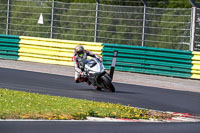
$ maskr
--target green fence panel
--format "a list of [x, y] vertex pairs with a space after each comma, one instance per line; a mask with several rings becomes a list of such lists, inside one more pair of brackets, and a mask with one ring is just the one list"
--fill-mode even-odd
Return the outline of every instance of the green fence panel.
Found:
[[[119, 56], [118, 55], [117, 61], [118, 61], [117, 64], [121, 65], [118, 62], [122, 62], [133, 63], [137, 63], [149, 65], [154, 65], [161, 66], [172, 67], [181, 68], [190, 69], [192, 66], [191, 61], [188, 61], [184, 64], [183, 62], [181, 63], [167, 61], [151, 60], [149, 58], [145, 59], [133, 58], [122, 58]], [[104, 62], [110, 62], [112, 61], [112, 57], [108, 57], [104, 56], [103, 57]], [[191, 63], [188, 63], [189, 62]]]
[[[153, 69], [167, 71], [176, 72], [189, 73], [192, 71], [189, 69], [185, 69], [170, 67], [163, 66], [149, 65], [136, 64], [130, 63], [132, 64], [128, 63], [120, 62], [117, 61], [116, 65], [118, 66], [125, 67], [135, 67], [139, 68], [137, 67], [144, 69], [144, 71], [147, 69]], [[104, 62], [104, 65], [109, 66], [107, 67], [111, 66], [111, 63], [110, 62]]]
[[152, 74], [170, 76], [188, 78], [190, 78], [191, 74], [192, 61], [191, 59], [193, 56], [191, 51], [176, 50], [170, 49], [157, 48], [145, 47], [128, 45], [114, 44], [109, 44], [105, 43], [103, 44], [104, 48], [102, 50], [103, 60], [104, 58], [104, 64], [107, 69], [110, 69], [110, 67], [112, 60], [114, 50], [118, 50], [118, 54], [116, 66], [116, 70], [124, 71], [137, 72]]
[[0, 51], [0, 54], [7, 55], [12, 55], [17, 56], [18, 54], [18, 52], [6, 51]]
[[184, 55], [188, 54], [189, 55], [193, 52], [189, 51], [179, 50], [172, 49], [158, 48], [150, 47], [146, 47], [136, 46], [130, 45], [116, 44], [103, 43], [102, 46], [103, 44], [104, 48], [121, 48], [119, 49], [123, 48], [128, 49], [133, 49], [131, 48], [136, 49], [137, 49], [149, 51], [160, 51], [170, 53], [170, 52], [173, 53], [179, 53]]
[[[136, 68], [145, 69], [145, 65], [143, 64], [130, 63], [126, 63], [117, 61], [117, 64], [115, 65], [122, 67], [132, 67]], [[104, 62], [104, 65], [109, 68], [111, 66], [111, 62]], [[143, 69], [143, 71], [144, 71], [144, 70]]]
[[150, 69], [148, 70], [149, 69], [145, 70], [145, 72], [143, 73], [150, 74], [161, 75], [166, 76], [177, 77], [186, 78], [190, 78], [192, 74], [190, 73], [182, 73], [176, 72], [166, 71], [162, 71]]
[[6, 38], [0, 38], [0, 43], [19, 43], [20, 39]]
[[0, 53], [0, 59], [7, 59], [14, 60], [18, 60], [19, 57], [17, 56], [5, 55], [1, 55]]
[[192, 66], [192, 64], [185, 64], [181, 63], [167, 62], [160, 61], [150, 60], [145, 60], [145, 64], [147, 65], [151, 65], [166, 66], [170, 67], [181, 68], [190, 69]]
[[[190, 73], [185, 73], [175, 72], [156, 70], [149, 69], [148, 71], [148, 69], [144, 69], [132, 67], [125, 67], [117, 66], [116, 65], [115, 70], [127, 72], [131, 72], [142, 73], [149, 74], [160, 75], [164, 76], [179, 77], [186, 78], [190, 78], [192, 74]], [[107, 66], [104, 68], [109, 69], [110, 66]]]
[[15, 35], [10, 35], [0, 34], [0, 38], [14, 38], [19, 39], [19, 36]]
[[[166, 61], [170, 62], [168, 61], [173, 62], [182, 63], [186, 63], [191, 64], [191, 60], [188, 59], [190, 59], [192, 58], [192, 56], [189, 58], [187, 55], [188, 60], [183, 59], [180, 59], [176, 58], [178, 59], [169, 57], [168, 58], [166, 57], [157, 57], [153, 56], [139, 55], [134, 54], [130, 53], [132, 54], [119, 53], [118, 55], [119, 57], [130, 58], [141, 58], [151, 60], [155, 60]], [[109, 52], [111, 53], [102, 52], [102, 55], [105, 57], [112, 57], [113, 55], [113, 53]]]
[[19, 47], [4, 47], [0, 46], [0, 50], [3, 51], [9, 51], [7, 52], [12, 51], [16, 51], [16, 53], [19, 49]]
[[16, 60], [20, 57], [18, 55], [19, 47], [19, 43], [20, 39], [19, 36], [11, 35], [4, 35], [0, 34], [0, 59], [7, 59]]
[[[125, 67], [117, 66], [116, 65], [115, 70], [127, 72], [133, 72], [140, 73], [144, 73], [144, 71], [145, 69], [134, 67]], [[110, 69], [110, 66], [106, 65], [105, 67], [106, 69]]]
[[14, 47], [18, 47], [20, 45], [17, 43], [1, 43], [0, 41], [0, 46], [5, 46], [3, 47], [7, 46]]
[[[132, 58], [128, 59], [126, 58], [122, 58], [118, 57], [117, 60], [118, 62], [122, 62], [133, 63], [137, 63], [144, 64], [145, 62], [145, 60], [143, 59], [138, 59]], [[106, 63], [106, 61], [111, 62], [112, 61], [112, 57], [107, 57], [103, 56], [103, 59]]]

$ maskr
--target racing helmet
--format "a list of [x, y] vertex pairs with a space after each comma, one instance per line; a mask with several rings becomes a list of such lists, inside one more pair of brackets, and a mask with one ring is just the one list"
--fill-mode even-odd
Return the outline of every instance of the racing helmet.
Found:
[[79, 57], [83, 57], [84, 53], [84, 51], [85, 51], [83, 46], [81, 45], [79, 45], [75, 47], [75, 51], [76, 53]]

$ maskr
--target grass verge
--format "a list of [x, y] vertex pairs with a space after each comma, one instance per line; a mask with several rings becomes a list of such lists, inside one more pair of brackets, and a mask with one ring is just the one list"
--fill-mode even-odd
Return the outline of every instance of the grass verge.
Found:
[[145, 109], [140, 109], [126, 106], [119, 104], [106, 103], [102, 102], [97, 102], [85, 100], [69, 98], [57, 96], [41, 95], [42, 94], [31, 93], [20, 91], [16, 91], [5, 89], [0, 89], [0, 119], [46, 119], [53, 120], [51, 119], [58, 120], [69, 120], [71, 119], [80, 120], [86, 119], [87, 116], [104, 118], [105, 117], [115, 118], [136, 119], [163, 119], [170, 118], [173, 116], [165, 113], [158, 114], [149, 110]]

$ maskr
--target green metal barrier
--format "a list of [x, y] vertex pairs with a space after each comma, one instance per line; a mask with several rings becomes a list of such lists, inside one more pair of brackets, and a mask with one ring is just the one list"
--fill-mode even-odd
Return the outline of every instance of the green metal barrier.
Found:
[[19, 44], [19, 40], [20, 42], [19, 36], [9, 35], [4, 35], [0, 34], [0, 59], [6, 59], [17, 60], [19, 56], [18, 57]]
[[104, 60], [104, 64], [107, 69], [110, 69], [111, 62], [114, 50], [118, 50], [118, 56], [116, 65], [115, 69], [121, 71], [137, 72], [142, 73], [152, 74], [177, 77], [190, 78], [191, 76], [192, 59], [191, 59], [193, 56], [191, 51], [176, 50], [146, 47], [134, 46], [129, 45], [111, 44], [103, 43], [104, 47], [102, 51], [103, 58]]
[[[135, 46], [131, 45], [113, 44], [104, 43], [102, 44], [95, 44], [96, 48], [97, 46], [100, 53], [103, 46], [102, 53], [104, 61], [103, 62], [106, 68], [110, 69], [111, 64], [114, 50], [118, 50], [118, 54], [117, 61], [115, 68], [115, 70], [141, 73], [152, 74], [177, 77], [188, 78], [200, 79], [200, 52], [195, 52], [180, 50], [167, 49], [147, 47]], [[44, 63], [44, 60], [40, 61], [39, 54], [43, 59], [43, 54], [40, 54], [45, 50], [40, 50], [43, 46], [38, 46], [39, 42], [38, 38], [28, 37], [23, 37], [22, 41], [19, 36], [9, 35], [0, 35], [0, 59], [23, 60], [33, 61], [33, 58], [29, 57], [33, 54], [38, 58], [34, 58], [34, 62], [40, 62]], [[78, 43], [73, 40], [73, 44], [69, 43], [66, 39], [66, 41], [61, 40], [57, 40], [64, 46], [64, 41], [66, 47], [73, 45], [73, 47]], [[56, 45], [50, 41], [46, 41], [49, 43], [45, 43], [46, 48], [47, 47]], [[52, 50], [46, 50], [45, 55], [47, 54], [55, 58], [52, 54]], [[66, 56], [72, 56], [72, 51], [65, 53]], [[69, 65], [71, 65], [66, 62], [66, 58], [62, 58], [64, 59], [62, 64]], [[94, 49], [94, 47], [88, 46], [89, 49]], [[53, 54], [59, 54], [54, 51]], [[72, 66], [72, 62], [70, 57], [70, 62]], [[21, 40], [21, 46], [19, 45]], [[51, 61], [46, 63], [52, 63]], [[45, 40], [45, 39], [39, 38]], [[21, 53], [18, 52], [21, 51]], [[39, 53], [37, 54], [34, 53]]]

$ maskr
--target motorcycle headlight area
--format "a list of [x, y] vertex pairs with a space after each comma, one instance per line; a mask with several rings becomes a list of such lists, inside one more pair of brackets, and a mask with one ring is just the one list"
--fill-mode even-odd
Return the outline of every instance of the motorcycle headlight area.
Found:
[[95, 66], [97, 64], [96, 61], [92, 60], [89, 60], [88, 62], [88, 66], [91, 68]]

